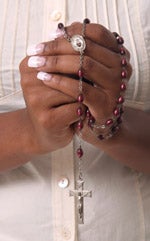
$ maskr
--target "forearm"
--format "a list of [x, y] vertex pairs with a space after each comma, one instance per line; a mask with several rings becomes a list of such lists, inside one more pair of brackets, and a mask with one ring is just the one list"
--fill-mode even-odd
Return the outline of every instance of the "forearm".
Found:
[[96, 145], [97, 146], [102, 149], [111, 156], [115, 159], [132, 168], [138, 171], [145, 173], [150, 174], [150, 124], [149, 126], [150, 120], [150, 115], [141, 111], [132, 109], [130, 108], [126, 108], [124, 115], [124, 117], [122, 127], [120, 131], [112, 138], [106, 141], [101, 142], [97, 142]]
[[0, 114], [0, 172], [7, 171], [7, 170], [12, 169], [21, 165], [25, 163], [30, 160], [33, 156], [33, 149], [34, 145], [33, 141], [31, 137], [32, 135], [30, 125], [28, 120], [26, 116], [26, 111], [27, 110], [24, 109], [13, 112]]

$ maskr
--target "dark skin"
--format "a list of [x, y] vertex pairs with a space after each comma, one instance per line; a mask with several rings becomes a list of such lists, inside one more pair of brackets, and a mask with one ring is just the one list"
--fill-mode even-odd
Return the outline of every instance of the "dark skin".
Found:
[[[0, 120], [2, 128], [2, 135], [5, 139], [10, 152], [6, 154], [7, 147], [2, 145], [2, 150], [0, 170], [4, 171], [15, 167], [21, 165], [37, 155], [56, 150], [65, 146], [72, 140], [75, 132], [78, 133], [76, 125], [79, 118], [75, 112], [78, 107], [77, 98], [79, 91], [79, 85], [78, 81], [71, 77], [78, 72], [79, 64], [79, 55], [62, 36], [54, 41], [44, 43], [44, 51], [37, 56], [44, 56], [46, 62], [43, 66], [35, 68], [28, 67], [28, 56], [23, 60], [20, 66], [22, 88], [27, 108], [14, 112], [0, 115]], [[97, 121], [107, 119], [111, 114], [116, 104], [116, 97], [120, 93], [121, 69], [120, 61], [121, 59], [119, 52], [118, 45], [113, 34], [100, 25], [95, 24], [91, 24], [86, 26], [86, 48], [83, 66], [84, 77], [95, 83], [96, 87], [83, 82], [83, 90], [84, 96], [83, 109], [88, 107]], [[124, 121], [121, 129], [115, 136], [108, 140], [102, 142], [97, 139], [89, 129], [86, 122], [82, 131], [82, 135], [84, 140], [103, 150], [115, 159], [132, 168], [146, 173], [150, 173], [150, 168], [149, 159], [150, 153], [149, 148], [150, 138], [149, 115], [141, 111], [136, 111], [127, 107], [124, 116]], [[70, 36], [81, 33], [81, 23], [76, 23], [66, 28]], [[51, 77], [51, 81], [41, 81], [36, 78], [39, 71], [50, 73]], [[129, 62], [130, 55], [126, 49], [127, 69], [127, 78], [129, 79], [131, 75], [131, 66]], [[20, 140], [15, 144], [11, 142], [14, 131]], [[9, 139], [5, 130], [6, 123], [9, 128]], [[137, 117], [139, 121], [134, 122]], [[13, 154], [15, 152], [15, 159]]]

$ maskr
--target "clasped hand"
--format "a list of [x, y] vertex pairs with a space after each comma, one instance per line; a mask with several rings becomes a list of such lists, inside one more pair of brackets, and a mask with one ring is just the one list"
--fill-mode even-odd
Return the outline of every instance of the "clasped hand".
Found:
[[[21, 79], [21, 83], [26, 103], [26, 114], [31, 123], [32, 137], [36, 140], [36, 145], [34, 148], [36, 153], [43, 153], [55, 150], [63, 147], [71, 141], [75, 133], [79, 133], [76, 127], [76, 124], [79, 118], [76, 112], [79, 105], [77, 101], [77, 98], [79, 94], [79, 83], [74, 77], [78, 73], [79, 67], [79, 53], [73, 50], [71, 44], [59, 33], [59, 37], [52, 41], [40, 44], [34, 47], [33, 52], [33, 56], [25, 58], [20, 65]], [[88, 107], [95, 119], [100, 122], [110, 116], [116, 104], [116, 97], [120, 94], [121, 72], [121, 57], [116, 39], [112, 33], [101, 25], [95, 24], [88, 24], [86, 28], [86, 47], [84, 55], [83, 67], [84, 77], [94, 83], [93, 86], [83, 82], [83, 95], [84, 93], [83, 109], [84, 111]], [[93, 145], [96, 137], [90, 132], [85, 118], [82, 134], [83, 139]], [[67, 26], [67, 31], [70, 36], [81, 33], [82, 25], [79, 23], [75, 23], [68, 27]], [[129, 79], [131, 75], [131, 66], [129, 62], [130, 56], [128, 50], [125, 48], [127, 64], [127, 79]]]

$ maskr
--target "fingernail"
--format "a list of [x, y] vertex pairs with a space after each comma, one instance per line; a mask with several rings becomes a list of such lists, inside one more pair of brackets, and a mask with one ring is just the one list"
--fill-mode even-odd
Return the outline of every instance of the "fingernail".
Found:
[[58, 29], [56, 31], [49, 34], [50, 41], [51, 40], [55, 40], [55, 39], [64, 35], [64, 32], [62, 30]]
[[27, 55], [30, 56], [42, 53], [44, 49], [44, 44], [40, 43], [35, 45], [30, 45], [27, 49]]
[[31, 57], [30, 57], [28, 61], [28, 66], [31, 67], [41, 67], [45, 65], [46, 61], [47, 60], [43, 57], [35, 56]]
[[48, 81], [50, 81], [52, 76], [52, 75], [49, 74], [45, 72], [40, 71], [42, 72], [38, 72], [37, 77], [39, 80]]

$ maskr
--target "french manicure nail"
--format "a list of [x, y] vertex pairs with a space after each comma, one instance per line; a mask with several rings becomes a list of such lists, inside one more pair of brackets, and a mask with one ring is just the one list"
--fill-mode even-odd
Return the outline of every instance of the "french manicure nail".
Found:
[[45, 65], [46, 61], [47, 60], [43, 57], [35, 56], [33, 56], [29, 58], [28, 62], [28, 66], [31, 67], [41, 67]]
[[39, 72], [38, 71], [37, 77], [39, 80], [48, 81], [50, 81], [52, 76], [52, 75], [45, 72], [41, 72], [43, 71]]
[[49, 39], [51, 40], [55, 40], [55, 39], [64, 35], [63, 31], [59, 29], [56, 30], [56, 31], [49, 34]]
[[40, 43], [35, 45], [30, 45], [27, 49], [27, 55], [30, 56], [38, 54], [41, 54], [43, 52], [44, 48], [44, 44]]

